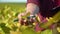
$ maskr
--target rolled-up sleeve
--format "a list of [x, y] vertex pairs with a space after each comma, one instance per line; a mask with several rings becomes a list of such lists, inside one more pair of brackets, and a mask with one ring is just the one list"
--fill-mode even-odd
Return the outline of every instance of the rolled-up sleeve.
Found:
[[40, 0], [27, 0], [27, 5], [29, 3], [33, 3], [39, 6], [40, 4]]

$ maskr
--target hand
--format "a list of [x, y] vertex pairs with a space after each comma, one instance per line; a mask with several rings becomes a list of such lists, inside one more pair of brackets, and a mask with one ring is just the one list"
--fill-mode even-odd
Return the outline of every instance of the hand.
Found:
[[19, 23], [20, 23], [22, 19], [23, 18], [21, 17], [26, 15], [26, 13], [21, 13], [18, 15]]

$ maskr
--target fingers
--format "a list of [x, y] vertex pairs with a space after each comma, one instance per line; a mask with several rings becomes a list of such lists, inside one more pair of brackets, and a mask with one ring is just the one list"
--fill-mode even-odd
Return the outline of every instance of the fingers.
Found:
[[19, 20], [21, 18], [21, 14], [19, 14], [18, 17]]
[[23, 18], [21, 17], [24, 16], [24, 13], [20, 13], [18, 16], [19, 19]]
[[20, 13], [18, 16], [19, 22], [19, 24], [22, 19], [22, 15]]
[[25, 16], [25, 13], [21, 13], [18, 15], [19, 23], [24, 22], [21, 20], [23, 20], [22, 16]]

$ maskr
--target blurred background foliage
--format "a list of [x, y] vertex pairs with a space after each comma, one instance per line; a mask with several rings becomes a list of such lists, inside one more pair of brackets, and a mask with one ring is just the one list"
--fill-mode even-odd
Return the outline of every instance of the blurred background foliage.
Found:
[[[16, 19], [19, 13], [24, 12], [25, 11], [26, 3], [0, 3], [0, 34], [21, 34], [20, 31], [18, 31], [20, 27], [20, 23], [17, 22], [14, 22], [14, 19]], [[12, 32], [11, 32], [12, 31]], [[16, 31], [16, 32], [15, 31]], [[18, 31], [18, 32], [17, 32]]]
[[[17, 18], [18, 14], [24, 12], [26, 8], [26, 3], [0, 3], [0, 34], [41, 34], [39, 33], [33, 32], [35, 31], [31, 28], [27, 28], [28, 27], [26, 26], [20, 26], [20, 23], [16, 22], [13, 21]], [[57, 29], [59, 30], [60, 33], [60, 31], [59, 26]], [[25, 30], [26, 27], [27, 29]], [[20, 29], [20, 27], [21, 27], [21, 28]]]

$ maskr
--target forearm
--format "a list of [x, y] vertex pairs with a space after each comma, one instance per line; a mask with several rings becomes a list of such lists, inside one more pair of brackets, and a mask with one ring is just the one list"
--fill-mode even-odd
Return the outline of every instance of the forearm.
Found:
[[36, 4], [30, 3], [27, 4], [26, 13], [31, 12], [29, 13], [34, 15], [38, 13], [39, 12], [39, 8]]

